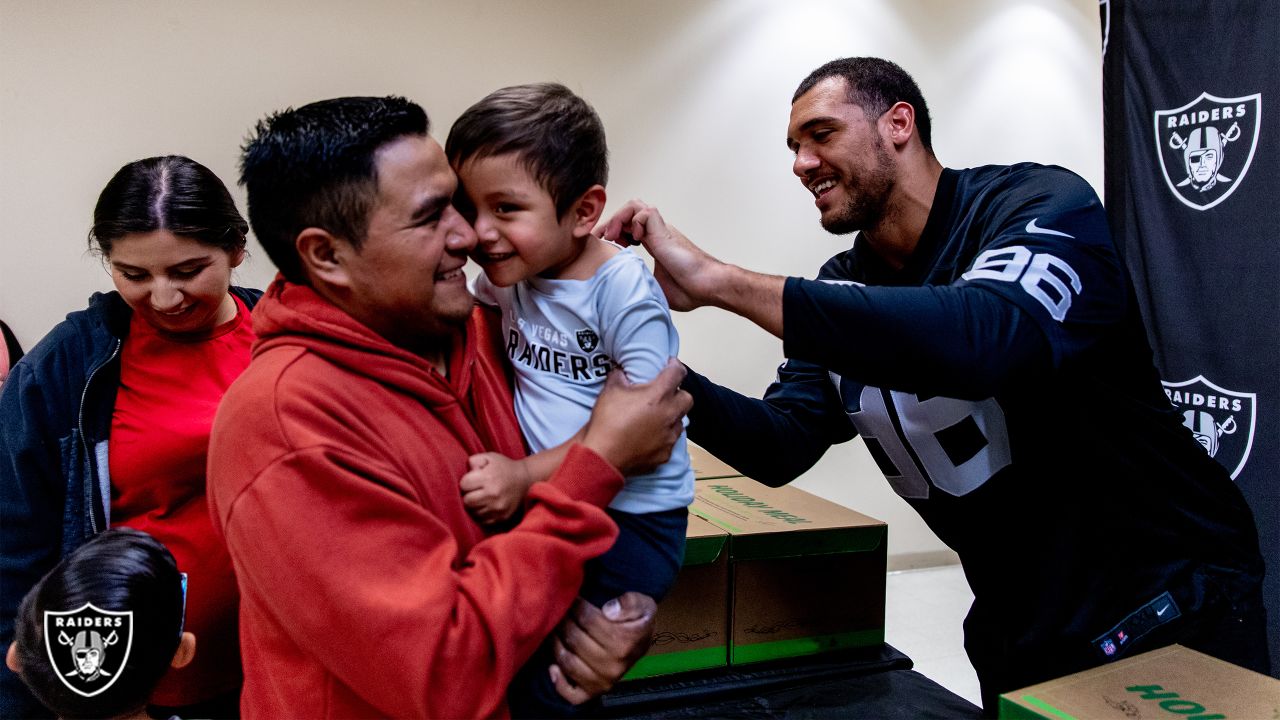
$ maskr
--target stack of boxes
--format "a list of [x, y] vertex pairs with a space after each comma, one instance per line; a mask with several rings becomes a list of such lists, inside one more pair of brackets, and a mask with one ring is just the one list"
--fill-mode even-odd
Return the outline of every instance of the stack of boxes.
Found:
[[672, 591], [659, 607], [653, 647], [628, 675], [630, 679], [801, 656], [883, 643], [887, 529], [884, 523], [793, 487], [771, 488], [741, 476], [699, 448], [690, 446], [696, 481], [696, 497], [691, 506], [684, 566]]

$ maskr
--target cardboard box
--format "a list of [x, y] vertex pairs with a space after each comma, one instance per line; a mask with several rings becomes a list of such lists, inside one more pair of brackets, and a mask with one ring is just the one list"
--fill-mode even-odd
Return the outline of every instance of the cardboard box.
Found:
[[731, 604], [729, 662], [734, 665], [884, 643], [884, 628], [887, 528], [885, 523], [793, 487], [771, 488], [743, 477], [699, 480], [690, 512], [729, 532]]
[[999, 703], [999, 717], [1016, 720], [1041, 718], [1056, 720], [1067, 718], [1113, 719], [1194, 717], [1203, 720], [1224, 720], [1233, 718], [1280, 719], [1280, 681], [1178, 645], [1172, 645], [1065, 677], [1001, 695]]
[[632, 679], [726, 666], [728, 654], [729, 593], [728, 533], [696, 516], [690, 514], [683, 566], [670, 592], [659, 606], [656, 616], [654, 641], [648, 653], [623, 678]]
[[714, 456], [706, 450], [692, 443], [688, 443], [687, 448], [695, 478], [697, 480], [733, 477], [743, 476], [733, 468]]

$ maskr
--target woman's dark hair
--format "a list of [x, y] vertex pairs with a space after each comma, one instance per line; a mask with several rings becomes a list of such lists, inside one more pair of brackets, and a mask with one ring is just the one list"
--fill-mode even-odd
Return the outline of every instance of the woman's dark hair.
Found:
[[94, 210], [94, 221], [88, 239], [103, 255], [110, 256], [113, 242], [128, 234], [166, 230], [233, 253], [245, 247], [248, 225], [237, 209], [225, 184], [208, 168], [184, 156], [171, 155], [149, 158], [128, 163], [116, 173], [101, 192]]
[[[174, 559], [165, 546], [144, 532], [124, 527], [104, 531], [65, 558], [32, 588], [20, 604], [14, 635], [23, 680], [41, 702], [63, 718], [98, 718], [122, 716], [143, 708], [157, 683], [169, 668], [181, 639], [184, 608], [183, 582]], [[45, 613], [76, 611], [88, 603], [103, 611], [132, 611], [132, 636], [129, 644], [117, 643], [106, 652], [129, 652], [109, 688], [89, 698], [67, 688], [51, 661], [45, 638]], [[52, 651], [72, 652], [63, 639], [51, 638]]]

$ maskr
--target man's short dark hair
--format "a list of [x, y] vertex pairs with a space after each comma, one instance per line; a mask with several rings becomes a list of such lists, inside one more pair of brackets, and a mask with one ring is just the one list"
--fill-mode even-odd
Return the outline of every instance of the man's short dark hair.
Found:
[[[62, 719], [115, 717], [138, 711], [145, 706], [153, 690], [169, 668], [181, 639], [184, 614], [184, 590], [176, 562], [166, 547], [145, 532], [123, 527], [104, 531], [66, 557], [31, 589], [20, 605], [14, 628], [22, 679], [38, 699]], [[82, 696], [65, 686], [45, 647], [44, 612], [64, 612], [81, 608], [87, 602], [100, 610], [133, 612], [133, 633], [126, 661], [110, 687], [91, 697]]]
[[593, 185], [606, 185], [608, 177], [608, 152], [603, 123], [587, 102], [560, 83], [537, 83], [503, 88], [490, 94], [466, 110], [453, 125], [446, 141], [445, 152], [455, 169], [468, 160], [516, 153], [530, 173], [549, 193], [555, 204], [558, 217], [562, 217], [569, 207]]
[[897, 102], [906, 102], [914, 108], [917, 133], [925, 149], [932, 155], [931, 132], [931, 121], [926, 102], [917, 84], [907, 72], [893, 62], [875, 57], [852, 57], [833, 60], [812, 71], [800, 84], [792, 97], [792, 104], [818, 83], [830, 77], [843, 77], [847, 82], [847, 101], [861, 107], [869, 119], [875, 120]]
[[321, 101], [275, 113], [258, 122], [253, 135], [242, 148], [240, 184], [247, 189], [250, 226], [273, 262], [288, 280], [300, 283], [306, 280], [294, 243], [298, 234], [307, 227], [318, 227], [359, 246], [367, 234], [369, 217], [379, 193], [375, 154], [381, 147], [401, 137], [427, 135], [430, 123], [423, 108], [402, 97], [385, 97], [346, 97]]

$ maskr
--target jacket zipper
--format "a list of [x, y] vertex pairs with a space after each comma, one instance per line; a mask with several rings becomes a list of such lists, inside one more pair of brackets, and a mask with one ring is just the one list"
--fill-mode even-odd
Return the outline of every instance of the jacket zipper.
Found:
[[83, 390], [79, 408], [78, 421], [82, 444], [84, 448], [90, 472], [91, 491], [90, 495], [91, 501], [88, 511], [91, 532], [93, 536], [100, 532], [96, 519], [96, 508], [94, 494], [92, 490], [98, 488], [98, 474], [95, 470], [95, 456], [92, 448], [90, 448], [84, 425], [84, 414], [87, 395], [98, 371], [116, 359], [122, 347], [122, 340], [116, 337], [116, 344], [110, 356], [91, 371]]

